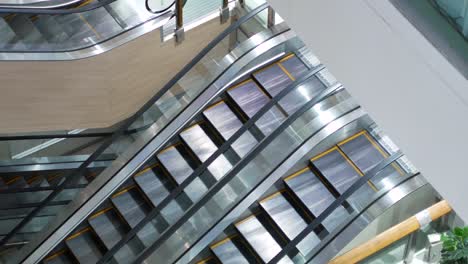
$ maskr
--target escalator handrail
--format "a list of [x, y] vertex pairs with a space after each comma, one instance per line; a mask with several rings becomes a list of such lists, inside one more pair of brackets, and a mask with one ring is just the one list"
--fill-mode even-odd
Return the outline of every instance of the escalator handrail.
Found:
[[35, 7], [31, 8], [12, 7], [14, 8], [0, 6], [0, 13], [17, 14], [43, 15], [62, 15], [78, 13], [86, 12], [94, 10], [101, 7], [112, 3], [118, 0], [104, 0], [94, 3], [75, 8], [63, 9], [53, 9], [55, 8], [48, 9], [44, 9]]
[[99, 261], [98, 264], [106, 262], [140, 230], [160, 212], [172, 201], [195, 179], [213, 162], [222, 154], [237, 140], [247, 131], [267, 112], [277, 103], [289, 93], [295, 87], [302, 84], [321, 70], [324, 69], [324, 65], [319, 65], [294, 81], [274, 97], [246, 122], [227, 140], [199, 166], [180, 184], [154, 208], [134, 227], [117, 243], [107, 252], [102, 257]]
[[385, 168], [393, 163], [403, 156], [402, 151], [398, 151], [380, 162], [363, 176], [361, 177], [355, 182], [342, 194], [334, 201], [318, 216], [303, 230], [292, 240], [276, 254], [276, 256], [269, 261], [268, 264], [278, 263], [283, 257], [287, 255], [304, 239], [314, 230], [329, 216], [339, 207], [342, 206], [346, 199], [348, 198], [357, 191], [370, 180], [379, 173]]
[[69, 0], [62, 3], [54, 4], [49, 3], [54, 1], [41, 1], [34, 3], [12, 4], [6, 4], [4, 3], [0, 4], [0, 9], [10, 9], [14, 8], [21, 9], [54, 9], [63, 8], [75, 5], [85, 1], [87, 0]]
[[[53, 200], [58, 193], [70, 183], [77, 179], [86, 171], [88, 165], [92, 163], [96, 159], [116, 140], [128, 130], [134, 122], [150, 108], [161, 98], [175, 85], [214, 48], [223, 40], [247, 21], [269, 7], [268, 3], [264, 3], [237, 20], [237, 21], [229, 26], [217, 36], [204, 48], [187, 64], [161, 89], [149, 100], [131, 117], [124, 121], [123, 125], [109, 137], [101, 145], [79, 168], [69, 174], [65, 181], [60, 184], [57, 189], [50, 194], [41, 204], [33, 210], [18, 224], [13, 228], [9, 234], [3, 237], [0, 241], [0, 246], [4, 245], [7, 241], [29, 222], [35, 215], [51, 201]], [[22, 256], [23, 259], [28, 256]]]
[[209, 189], [200, 200], [199, 200], [188, 209], [183, 216], [179, 218], [176, 222], [163, 232], [157, 240], [153, 244], [142, 251], [132, 263], [142, 263], [149, 255], [166, 241], [176, 230], [179, 227], [187, 221], [216, 194], [220, 190], [246, 166], [278, 136], [296, 120], [306, 112], [313, 106], [328, 97], [332, 95], [342, 88], [341, 84], [337, 84], [324, 90], [318, 95], [299, 108], [296, 112], [292, 114], [283, 122], [270, 134], [259, 142], [254, 149], [247, 154], [225, 175], [212, 186]]
[[442, 200], [399, 223], [380, 233], [369, 240], [358, 245], [352, 249], [339, 256], [336, 257], [329, 262], [331, 264], [354, 263], [360, 262], [378, 253], [385, 248], [417, 231], [421, 227], [421, 223], [418, 217], [419, 214], [424, 212], [428, 214], [431, 222], [435, 221], [440, 218], [452, 212], [452, 209], [446, 200]]

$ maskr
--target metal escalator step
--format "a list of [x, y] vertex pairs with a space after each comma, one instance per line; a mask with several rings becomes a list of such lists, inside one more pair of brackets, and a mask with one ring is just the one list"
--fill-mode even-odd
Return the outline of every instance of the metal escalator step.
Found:
[[[307, 223], [288, 201], [283, 194], [284, 192], [278, 192], [273, 194], [259, 202], [261, 206], [267, 213], [275, 223], [290, 240], [294, 239], [299, 233], [307, 227]], [[302, 254], [306, 254], [316, 246], [320, 241], [317, 235], [313, 232], [303, 240], [297, 247]]]
[[278, 64], [279, 63], [274, 63], [254, 73], [253, 75], [255, 78], [272, 97], [276, 96], [280, 92], [290, 84], [293, 82], [292, 78], [289, 73], [283, 70], [282, 65]]
[[66, 41], [69, 37], [69, 35], [65, 32], [60, 24], [55, 20], [53, 16], [49, 15], [38, 15], [36, 19], [33, 20], [33, 23], [47, 41], [53, 43], [58, 43]]
[[[183, 140], [187, 145], [193, 152], [201, 162], [206, 161], [211, 155], [214, 152], [218, 149], [214, 142], [210, 138], [201, 127], [200, 125], [196, 124], [181, 132], [180, 135]], [[230, 163], [222, 153], [217, 159], [208, 166], [208, 169], [213, 176], [218, 180], [228, 172], [232, 167]]]
[[[88, 219], [89, 224], [93, 229], [96, 234], [101, 240], [104, 245], [108, 250], [112, 248], [118, 241], [122, 239], [129, 230], [125, 225], [120, 217], [114, 208], [110, 207], [103, 210], [95, 214]], [[118, 251], [114, 256], [115, 260], [120, 263], [127, 263], [136, 257], [137, 253], [143, 249], [143, 245], [134, 243], [130, 244], [128, 243]]]
[[0, 37], [1, 35], [0, 47], [2, 47], [8, 44], [14, 40], [16, 36], [15, 32], [11, 29], [7, 22], [2, 18], [0, 16]]
[[35, 45], [47, 43], [45, 39], [30, 20], [28, 15], [17, 15], [13, 17], [8, 22], [10, 27], [15, 33], [17, 39], [21, 40], [24, 44]]
[[[338, 144], [340, 148], [359, 169], [364, 173], [366, 173], [375, 166], [389, 156], [376, 141], [368, 135], [366, 131], [363, 131]], [[392, 175], [401, 175], [397, 168], [393, 166], [389, 166], [370, 180], [375, 184], [379, 182], [383, 179]]]
[[[291, 190], [316, 218], [335, 200], [335, 198], [320, 180], [307, 168], [306, 168], [291, 175], [284, 180], [286, 184]], [[346, 210], [340, 206], [334, 214], [326, 219], [322, 224], [328, 231], [331, 231], [344, 220], [347, 215]]]
[[325, 90], [326, 87], [317, 77], [313, 76], [296, 88], [291, 91], [284, 97], [279, 101], [279, 105], [290, 115], [297, 111], [301, 107], [306, 103], [316, 96], [322, 91]]
[[214, 253], [221, 263], [226, 264], [248, 264], [249, 262], [246, 258], [237, 247], [230, 238], [227, 238], [210, 246], [211, 251]]
[[[120, 214], [125, 220], [131, 228], [135, 227], [149, 212], [151, 208], [137, 188], [136, 186], [132, 186], [118, 192], [112, 196], [111, 200], [113, 204]], [[159, 235], [159, 233], [155, 227], [151, 224], [147, 224], [137, 235], [143, 244], [146, 246], [150, 245]]]
[[137, 173], [134, 177], [135, 181], [140, 188], [146, 195], [155, 207], [166, 197], [168, 196], [169, 192], [166, 187], [161, 181], [160, 178], [156, 172], [156, 168], [160, 164], [156, 164], [145, 169]]
[[[270, 261], [277, 253], [281, 251], [281, 247], [267, 230], [257, 218], [257, 217], [253, 215], [235, 224], [235, 226], [237, 229], [255, 251], [258, 256], [265, 262]], [[292, 261], [287, 257], [282, 259], [281, 263], [292, 263]]]
[[354, 166], [347, 158], [337, 147], [334, 147], [318, 155], [311, 159], [312, 163], [331, 184], [340, 194], [344, 193], [361, 175]]
[[171, 175], [177, 184], [181, 184], [193, 171], [193, 170], [188, 163], [180, 153], [174, 146], [170, 146], [157, 154], [157, 156], [161, 163]]
[[90, 264], [95, 263], [102, 257], [103, 253], [99, 246], [98, 242], [94, 236], [90, 227], [81, 230], [67, 238], [65, 242], [67, 246], [73, 255], [78, 261], [79, 263]]
[[39, 175], [37, 176], [33, 176], [28, 178], [26, 181], [28, 183], [29, 187], [46, 187], [50, 186], [50, 185], [47, 180], [43, 177]]
[[25, 188], [29, 187], [29, 186], [26, 181], [22, 176], [14, 176], [7, 179], [5, 179], [5, 183], [8, 187], [9, 188]]
[[[255, 115], [270, 99], [256, 84], [253, 80], [248, 80], [235, 86], [229, 89], [227, 93], [231, 97], [247, 116], [249, 118]], [[285, 115], [275, 106], [261, 117], [256, 123], [257, 127], [265, 134], [267, 135], [277, 128], [285, 118]]]
[[43, 260], [43, 263], [46, 264], [74, 264], [73, 257], [68, 254], [70, 253], [67, 249], [63, 249], [59, 251], [52, 254]]
[[[160, 152], [157, 156], [160, 162], [173, 178], [177, 184], [181, 184], [189, 176], [190, 176], [193, 170], [188, 163], [184, 158], [180, 152], [173, 146], [172, 146]], [[205, 184], [197, 177], [186, 189], [185, 187], [185, 192], [189, 198], [193, 201], [198, 200], [203, 193], [206, 192], [207, 188]]]
[[292, 54], [288, 56], [282, 59], [281, 59], [279, 63], [283, 66], [283, 68], [289, 72], [292, 77], [297, 78], [304, 74], [308, 69], [304, 63], [296, 56]]
[[[224, 101], [222, 101], [210, 107], [203, 112], [204, 115], [213, 126], [220, 134], [224, 140], [228, 140], [231, 136], [241, 128], [243, 124], [239, 119]], [[238, 156], [242, 157], [245, 156], [258, 142], [250, 132], [246, 131], [241, 137], [232, 144], [232, 147]]]

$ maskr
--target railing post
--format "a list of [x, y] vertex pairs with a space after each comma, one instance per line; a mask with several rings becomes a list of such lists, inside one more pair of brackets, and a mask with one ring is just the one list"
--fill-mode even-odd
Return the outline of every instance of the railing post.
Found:
[[222, 6], [220, 10], [220, 20], [222, 24], [228, 21], [229, 17], [230, 17], [230, 13], [228, 3], [229, 5], [228, 0], [222, 0]]
[[175, 7], [176, 15], [176, 22], [175, 37], [176, 43], [181, 43], [184, 39], [185, 36], [183, 24], [183, 0], [176, 0], [176, 9]]
[[275, 24], [275, 11], [270, 7], [268, 7], [267, 24], [268, 28], [270, 28], [274, 26]]

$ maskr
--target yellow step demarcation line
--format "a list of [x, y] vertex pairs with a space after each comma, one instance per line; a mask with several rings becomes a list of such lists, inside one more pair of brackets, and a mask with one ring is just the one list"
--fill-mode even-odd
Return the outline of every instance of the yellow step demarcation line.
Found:
[[136, 188], [138, 186], [134, 185], [130, 185], [132, 186], [129, 186], [121, 190], [114, 194], [113, 194], [111, 198], [114, 198], [123, 194], [127, 192], [132, 189]]
[[284, 177], [284, 181], [287, 181], [292, 179], [300, 175], [309, 170], [310, 171], [309, 167], [306, 167], [290, 175], [285, 178]]
[[65, 253], [66, 251], [67, 253], [67, 249], [63, 249], [59, 251], [58, 251], [47, 257], [42, 261], [48, 261], [53, 259]]
[[257, 213], [255, 214], [253, 214], [239, 221], [234, 224], [236, 226], [248, 221], [249, 220], [257, 216], [259, 214]]
[[236, 235], [231, 235], [233, 236], [228, 236], [228, 237], [217, 242], [209, 246], [212, 250], [213, 249], [227, 242], [232, 240], [234, 238], [238, 236]]
[[140, 176], [153, 169], [159, 166], [159, 163], [155, 163], [155, 164], [150, 165], [146, 167], [140, 171], [135, 174], [134, 177], [136, 177]]
[[26, 181], [28, 185], [29, 184], [30, 184], [41, 178], [41, 176], [39, 175], [35, 175], [37, 176], [34, 176], [30, 178]]
[[209, 262], [210, 260], [214, 260], [214, 258], [213, 257], [210, 257], [203, 259], [197, 262], [197, 264], [205, 264]]
[[206, 111], [217, 106], [222, 104], [226, 102], [224, 100], [220, 100], [207, 107], [204, 111]]
[[95, 218], [103, 214], [104, 214], [109, 211], [113, 209], [113, 207], [109, 207], [105, 208], [95, 213], [88, 218], [88, 220], [94, 219]]
[[16, 176], [12, 178], [6, 182], [4, 183], [7, 185], [9, 185], [13, 183], [21, 178], [21, 176]]
[[249, 78], [250, 79], [247, 79], [230, 87], [226, 90], [229, 91], [235, 89], [248, 83], [253, 82], [253, 79]]
[[280, 63], [288, 60], [296, 56], [295, 55], [294, 53], [290, 53], [284, 57], [279, 61]]
[[282, 64], [278, 63], [278, 65], [285, 74], [293, 81], [297, 80], [296, 79]]
[[280, 190], [264, 198], [257, 203], [261, 203], [266, 202], [280, 195], [285, 192], [287, 191], [285, 189], [281, 189], [283, 190]]
[[84, 233], [91, 231], [91, 227], [87, 227], [77, 232], [70, 236], [65, 239], [66, 241], [71, 240], [83, 234]]

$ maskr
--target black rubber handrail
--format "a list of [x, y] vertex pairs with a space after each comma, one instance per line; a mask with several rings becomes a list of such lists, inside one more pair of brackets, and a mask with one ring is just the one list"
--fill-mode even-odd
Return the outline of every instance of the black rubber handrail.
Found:
[[404, 155], [399, 151], [398, 151], [380, 162], [363, 176], [361, 177], [355, 182], [342, 194], [334, 201], [318, 216], [303, 230], [280, 251], [277, 255], [268, 262], [268, 264], [278, 263], [281, 259], [295, 249], [298, 244], [312, 232], [329, 216], [339, 207], [343, 205], [344, 202], [370, 180], [379, 173], [385, 168], [393, 163]]
[[[124, 121], [124, 124], [101, 144], [101, 145], [86, 161], [82, 163], [80, 167], [67, 175], [65, 181], [60, 184], [57, 189], [52, 192], [41, 204], [32, 211], [18, 224], [11, 231], [11, 232], [0, 240], [0, 246], [2, 246], [10, 239], [50, 202], [68, 185], [86, 172], [88, 166], [104, 152], [108, 147], [128, 130], [135, 121], [139, 118], [161, 98], [168, 91], [197, 64], [215, 47], [225, 38], [240, 27], [240, 26], [260, 12], [268, 8], [268, 4], [266, 3], [259, 6], [232, 24], [216, 37], [204, 48], [187, 64], [161, 89], [148, 101], [131, 117]], [[23, 259], [28, 256], [22, 256]], [[127, 164], [123, 164], [122, 167], [126, 165]]]
[[256, 148], [252, 150], [241, 160], [225, 175], [211, 187], [209, 189], [198, 202], [189, 207], [185, 214], [172, 225], [162, 233], [160, 237], [150, 246], [143, 250], [132, 263], [141, 263], [155, 250], [165, 242], [176, 230], [178, 228], [187, 221], [202, 207], [220, 190], [232, 179], [262, 151], [293, 122], [313, 106], [333, 94], [342, 86], [338, 85], [327, 88], [318, 95], [298, 109], [296, 112], [291, 115], [275, 130], [257, 144]]
[[325, 67], [320, 65], [294, 81], [274, 97], [266, 104], [227, 140], [199, 166], [180, 184], [154, 208], [116, 244], [107, 252], [103, 256], [98, 263], [104, 263], [107, 261], [122, 247], [148, 223], [155, 217], [172, 201], [183, 192], [185, 188], [201, 175], [201, 173], [207, 169], [210, 164], [214, 161], [222, 154], [229, 149], [231, 145], [243, 135], [247, 131], [267, 112], [294, 88], [303, 83], [313, 76]]
[[[54, 190], [57, 188], [54, 186], [44, 186], [42, 187], [36, 187], [16, 188], [11, 188], [0, 190], [0, 194], [8, 194], [25, 193], [30, 192], [49, 191]], [[84, 188], [88, 185], [86, 184], [79, 184], [75, 185], [71, 185], [64, 188], [65, 189], [75, 189]]]

